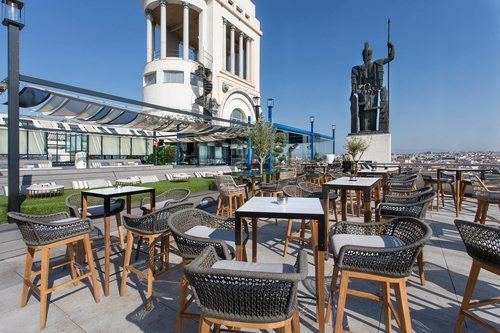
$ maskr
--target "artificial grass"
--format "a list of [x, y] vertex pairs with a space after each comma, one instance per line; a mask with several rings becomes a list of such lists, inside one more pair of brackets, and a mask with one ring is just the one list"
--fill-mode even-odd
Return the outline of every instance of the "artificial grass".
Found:
[[[48, 214], [64, 211], [65, 212], [69, 212], [65, 204], [65, 198], [71, 194], [81, 192], [81, 190], [75, 190], [69, 189], [65, 191], [63, 196], [40, 198], [22, 198], [21, 212], [29, 214], [33, 214], [37, 215]], [[191, 189], [192, 193], [206, 191], [215, 189], [215, 185], [213, 179], [197, 178], [192, 178], [187, 181], [181, 182], [162, 181], [155, 183], [150, 183], [139, 185], [140, 186], [155, 188], [157, 195], [170, 189], [175, 188], [186, 188]], [[8, 200], [7, 196], [0, 196], [0, 224], [8, 223], [7, 218]], [[150, 195], [146, 193], [145, 194], [133, 195], [132, 200], [133, 203], [138, 203], [143, 197], [147, 197]]]

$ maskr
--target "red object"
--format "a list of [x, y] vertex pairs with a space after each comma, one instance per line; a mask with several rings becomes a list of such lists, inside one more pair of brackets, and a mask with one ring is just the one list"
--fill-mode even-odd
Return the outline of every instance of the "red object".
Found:
[[157, 140], [153, 140], [153, 142], [152, 142], [154, 147], [158, 146], [157, 145]]

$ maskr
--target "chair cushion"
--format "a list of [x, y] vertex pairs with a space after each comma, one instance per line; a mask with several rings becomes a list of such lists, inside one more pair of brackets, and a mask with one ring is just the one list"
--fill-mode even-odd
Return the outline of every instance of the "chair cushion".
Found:
[[79, 220], [81, 218], [72, 217], [67, 218], [63, 219], [50, 222], [51, 223], [55, 224], [72, 222], [73, 221]]
[[[235, 230], [228, 230], [211, 228], [206, 226], [199, 225], [192, 228], [185, 232], [186, 235], [194, 236], [195, 237], [206, 238], [225, 241], [228, 246], [230, 252], [235, 254]], [[247, 238], [245, 234], [243, 238]]]
[[[104, 214], [104, 205], [96, 205], [94, 206], [88, 206], [87, 209], [87, 216], [90, 217], [96, 217], [103, 216]], [[111, 215], [115, 214], [120, 210], [121, 206], [121, 203], [122, 202], [118, 201], [110, 204], [110, 213]], [[80, 207], [79, 209], [80, 215], [82, 211]]]
[[295, 273], [295, 269], [292, 265], [281, 263], [258, 263], [246, 262], [230, 260], [219, 260], [211, 267], [217, 269], [221, 269], [241, 271], [257, 272], [274, 273]]
[[333, 251], [334, 257], [338, 257], [338, 255], [342, 247], [346, 245], [353, 245], [367, 247], [371, 247], [388, 248], [402, 246], [406, 244], [403, 241], [397, 237], [385, 235], [380, 236], [366, 235], [339, 234], [338, 234], [331, 236], [331, 243], [333, 247]]
[[[157, 209], [165, 207], [168, 203], [176, 201], [172, 199], [166, 199], [168, 200], [159, 201], [155, 203], [155, 206]], [[141, 209], [145, 210], [150, 211], [150, 209], [151, 205], [149, 203], [141, 206]]]

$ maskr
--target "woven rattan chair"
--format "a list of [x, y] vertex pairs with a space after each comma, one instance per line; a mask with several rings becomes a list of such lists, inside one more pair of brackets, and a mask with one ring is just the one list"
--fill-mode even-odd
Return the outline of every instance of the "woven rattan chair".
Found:
[[[309, 182], [302, 182], [298, 184], [298, 185], [305, 195], [305, 197], [317, 197], [321, 199], [322, 199], [322, 186], [320, 185]], [[329, 194], [330, 204], [333, 208], [335, 219], [338, 223], [338, 213], [336, 203], [337, 198], [338, 200], [338, 195], [336, 191], [330, 191]]]
[[268, 196], [275, 197], [283, 195], [283, 187], [289, 184], [290, 180], [288, 179], [282, 179], [277, 181], [273, 181], [269, 183], [260, 183], [260, 196], [262, 197], [266, 195]]
[[[25, 267], [21, 300], [21, 307], [27, 305], [29, 288], [40, 297], [40, 329], [45, 328], [47, 312], [47, 299], [49, 294], [72, 283], [76, 285], [82, 279], [89, 278], [95, 301], [99, 303], [99, 294], [89, 234], [93, 229], [93, 225], [89, 219], [72, 218], [64, 212], [48, 215], [29, 215], [20, 213], [11, 212], [7, 213], [10, 220], [15, 222], [19, 228], [27, 248]], [[48, 279], [49, 271], [69, 264], [72, 280], [49, 287]], [[77, 273], [74, 256], [73, 243], [81, 243], [87, 258], [88, 270], [79, 265], [80, 273]], [[60, 246], [66, 246], [66, 261], [50, 267], [50, 250]], [[36, 251], [41, 251], [41, 266], [39, 271], [32, 272], [33, 259]], [[37, 286], [37, 276], [41, 285]]]
[[455, 328], [455, 333], [460, 333], [465, 315], [493, 332], [498, 332], [499, 330], [470, 311], [477, 307], [500, 303], [500, 298], [496, 297], [471, 303], [472, 294], [479, 275], [480, 270], [484, 269], [496, 275], [500, 275], [500, 228], [491, 226], [482, 225], [475, 223], [459, 220], [454, 220], [455, 224], [461, 236], [468, 254], [473, 260], [462, 302]]
[[[121, 213], [123, 210], [126, 202], [122, 199], [112, 199], [110, 206], [110, 215], [114, 215], [116, 219], [120, 245], [121, 249], [124, 250], [125, 248], [124, 238], [121, 219]], [[94, 219], [103, 218], [105, 214], [104, 210], [103, 199], [98, 197], [88, 196], [87, 199], [87, 218]], [[82, 210], [82, 202], [81, 193], [76, 193], [66, 197], [65, 202], [66, 205], [69, 209], [71, 216], [81, 218]]]
[[[380, 204], [378, 208], [381, 219], [391, 219], [395, 217], [410, 217], [417, 218], [423, 221], [425, 220], [426, 213], [428, 208], [436, 196], [436, 193], [432, 191], [423, 191], [423, 194], [386, 196], [386, 200], [390, 200], [392, 202], [385, 202]], [[422, 250], [418, 257], [419, 274], [422, 286], [425, 285], [424, 256]]]
[[[182, 258], [182, 262], [185, 266], [198, 256], [206, 247], [211, 246], [216, 250], [218, 257], [229, 260], [235, 257], [236, 248], [234, 239], [235, 235], [235, 222], [233, 218], [228, 218], [220, 217], [198, 209], [187, 209], [171, 215], [168, 220], [168, 225], [172, 233], [176, 243], [179, 254]], [[185, 311], [193, 301], [193, 297], [188, 298], [188, 283], [184, 274], [181, 279], [181, 284], [178, 309], [177, 308], [176, 333], [182, 333], [182, 318], [198, 319], [197, 315]], [[249, 233], [247, 223], [243, 220], [242, 226], [244, 231], [243, 244], [244, 249], [247, 242]], [[246, 260], [246, 250], [243, 251], [245, 262]]]
[[490, 204], [497, 204], [500, 208], [500, 191], [494, 191], [489, 189], [477, 176], [473, 175], [470, 178], [473, 189], [474, 195], [478, 201], [478, 205], [476, 213], [474, 222], [479, 222], [483, 224], [485, 223], [487, 216], [488, 209]]
[[215, 325], [217, 330], [221, 326], [256, 329], [278, 329], [282, 332], [292, 333], [292, 327], [294, 332], [299, 332], [300, 326], [297, 306], [297, 291], [299, 282], [305, 279], [307, 275], [307, 257], [304, 251], [300, 252], [294, 266], [287, 264], [253, 263], [219, 259], [214, 248], [209, 247], [204, 250], [202, 254], [184, 269], [186, 277], [192, 287], [196, 301], [201, 309], [200, 328], [199, 332], [204, 333], [210, 332], [211, 324]]
[[398, 175], [392, 176], [388, 179], [387, 183], [388, 193], [395, 192], [410, 192], [416, 189], [418, 177], [418, 175], [414, 174], [408, 175]]
[[[407, 278], [411, 273], [412, 267], [425, 244], [431, 236], [431, 229], [423, 222], [415, 218], [402, 217], [384, 222], [370, 223], [340, 222], [334, 225], [331, 230], [331, 240], [333, 256], [335, 261], [332, 278], [332, 295], [339, 291], [334, 329], [335, 332], [342, 332], [342, 324], [347, 293], [353, 295], [383, 302], [386, 330], [390, 332], [391, 322], [391, 313], [399, 318], [398, 323], [402, 332], [412, 332], [410, 314], [407, 297], [406, 286]], [[347, 288], [351, 278], [356, 278], [380, 282], [382, 287], [382, 296]], [[398, 308], [397, 314], [390, 300], [390, 284], [394, 286]], [[332, 302], [329, 297], [327, 309], [327, 322]], [[341, 277], [339, 289], [337, 287], [337, 280], [339, 273]]]
[[442, 172], [440, 178], [435, 177], [432, 175], [423, 173], [422, 176], [425, 186], [429, 186], [433, 187], [436, 186], [437, 198], [436, 210], [439, 210], [439, 199], [441, 196], [441, 203], [443, 208], [445, 206], [444, 195], [444, 184], [448, 184], [452, 192], [452, 197], [455, 198], [454, 177], [443, 173]]
[[[153, 291], [152, 281], [169, 270], [169, 255], [170, 237], [171, 233], [167, 223], [169, 215], [182, 210], [192, 208], [193, 203], [176, 203], [178, 204], [168, 205], [144, 216], [135, 216], [127, 214], [123, 214], [123, 220], [124, 226], [127, 231], [127, 243], [124, 260], [122, 280], [120, 290], [120, 294], [122, 297], [125, 293], [127, 278], [129, 271], [134, 273], [147, 280], [146, 307], [148, 311], [152, 309]], [[148, 246], [147, 270], [142, 271], [134, 267], [130, 262], [134, 240], [134, 237], [139, 237], [147, 240]], [[155, 262], [156, 252], [155, 243], [159, 238], [161, 241], [161, 249], [159, 254], [161, 257], [161, 263], [159, 268], [160, 272], [163, 268], [164, 263], [166, 263], [166, 271], [155, 274], [156, 266]]]
[[[310, 222], [306, 223], [306, 219], [302, 219], [298, 237], [292, 232], [293, 220], [288, 218], [287, 232], [285, 238], [285, 243], [283, 253], [283, 257], [285, 257], [287, 252], [289, 241], [292, 239], [300, 241], [301, 245], [304, 245], [304, 242], [307, 241], [312, 242], [312, 235], [306, 238], [305, 235], [306, 230], [310, 230]], [[299, 186], [295, 185], [288, 185], [283, 187], [283, 191], [285, 196], [290, 197], [308, 197], [309, 193], [302, 190]]]
[[233, 216], [238, 206], [242, 206], [244, 202], [245, 188], [246, 184], [237, 185], [231, 175], [218, 175], [214, 177], [217, 188], [219, 192], [219, 196], [216, 214], [219, 215], [224, 215], [225, 212], [228, 217]]
[[[156, 209], [157, 209], [173, 204], [182, 202], [188, 199], [191, 193], [190, 189], [180, 188], [174, 188], [162, 193], [155, 197], [155, 205]], [[146, 214], [151, 212], [150, 205], [150, 197], [142, 198], [140, 206], [142, 211]]]

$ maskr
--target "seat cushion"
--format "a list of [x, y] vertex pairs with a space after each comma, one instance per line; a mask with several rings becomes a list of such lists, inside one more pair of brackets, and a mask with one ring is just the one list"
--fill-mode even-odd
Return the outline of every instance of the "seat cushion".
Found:
[[51, 223], [55, 224], [59, 224], [66, 223], [78, 220], [80, 220], [80, 218], [72, 217], [67, 218], [63, 219], [50, 222]]
[[334, 257], [338, 257], [338, 255], [342, 247], [346, 245], [351, 245], [367, 247], [371, 247], [388, 248], [402, 246], [406, 244], [403, 241], [397, 237], [385, 235], [380, 236], [364, 235], [340, 234], [336, 234], [331, 237], [331, 243], [333, 247], [333, 251]]
[[295, 273], [295, 269], [292, 265], [281, 263], [258, 263], [246, 262], [230, 260], [219, 260], [211, 267], [217, 269], [221, 269], [241, 271], [257, 272], [274, 273]]
[[[172, 202], [176, 201], [172, 199], [166, 199], [168, 200], [159, 201], [155, 203], [155, 207], [158, 209], [165, 207], [165, 206], [171, 202]], [[141, 206], [141, 209], [149, 211], [151, 210], [151, 206], [149, 203]]]
[[[97, 217], [104, 216], [104, 205], [97, 205], [93, 206], [88, 206], [87, 209], [87, 216], [90, 217]], [[118, 201], [110, 204], [110, 214], [113, 215], [117, 213], [120, 209], [121, 207], [121, 203], [122, 202]], [[81, 207], [79, 211], [81, 215], [82, 210]]]
[[[203, 238], [206, 238], [218, 240], [223, 240], [228, 246], [230, 252], [235, 253], [235, 230], [228, 230], [211, 228], [206, 226], [199, 225], [192, 228], [185, 232], [186, 235]], [[247, 238], [245, 234], [243, 238]]]

